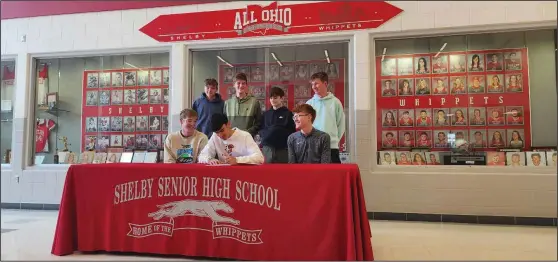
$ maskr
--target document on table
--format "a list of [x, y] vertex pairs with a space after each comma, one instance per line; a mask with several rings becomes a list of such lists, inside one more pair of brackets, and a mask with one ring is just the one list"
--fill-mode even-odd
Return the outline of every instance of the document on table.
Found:
[[216, 164], [212, 165], [208, 164], [205, 166], [231, 166], [231, 164]]

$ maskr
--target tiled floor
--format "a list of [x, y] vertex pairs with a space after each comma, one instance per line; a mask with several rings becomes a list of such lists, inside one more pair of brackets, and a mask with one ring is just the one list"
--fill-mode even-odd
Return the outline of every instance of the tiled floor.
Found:
[[[557, 261], [557, 228], [502, 226], [494, 226], [451, 224], [411, 222], [390, 222], [374, 221], [370, 223], [372, 227], [374, 253], [377, 260], [552, 260]], [[27, 211], [1, 210], [1, 260], [179, 260], [174, 259], [155, 257], [141, 257], [106, 255], [84, 255], [78, 254], [70, 256], [58, 257], [50, 254], [53, 236], [57, 215], [57, 211]]]

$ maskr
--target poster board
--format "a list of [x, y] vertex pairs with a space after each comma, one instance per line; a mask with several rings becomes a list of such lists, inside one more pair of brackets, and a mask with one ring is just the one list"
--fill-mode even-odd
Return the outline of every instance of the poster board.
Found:
[[[527, 48], [505, 49], [459, 52], [431, 53], [376, 57], [376, 69], [377, 137], [377, 150], [404, 150], [420, 147], [434, 151], [448, 151], [450, 147], [442, 142], [445, 135], [446, 141], [451, 133], [458, 139], [462, 137], [474, 146], [477, 151], [493, 151], [499, 148], [513, 147], [528, 150], [531, 146], [531, 135], [528, 60]], [[518, 133], [523, 142], [511, 141]], [[427, 142], [422, 139], [426, 134]], [[498, 133], [502, 139], [498, 139]]]
[[95, 71], [84, 71], [83, 76], [81, 143], [81, 151], [87, 151], [106, 152], [108, 147], [124, 147], [126, 151], [139, 150], [146, 150], [155, 151], [163, 148], [164, 140], [168, 131], [169, 67], [154, 67], [152, 68], [137, 68]]

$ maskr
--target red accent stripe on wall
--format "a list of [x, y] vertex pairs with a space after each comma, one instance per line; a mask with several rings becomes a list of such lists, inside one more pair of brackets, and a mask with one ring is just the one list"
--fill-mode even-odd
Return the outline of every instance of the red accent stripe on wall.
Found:
[[227, 1], [8, 1], [4, 0], [0, 2], [1, 6], [1, 20], [7, 19], [22, 18], [44, 16], [68, 14], [108, 11], [138, 9], [173, 6], [201, 4], [219, 2], [229, 2]]

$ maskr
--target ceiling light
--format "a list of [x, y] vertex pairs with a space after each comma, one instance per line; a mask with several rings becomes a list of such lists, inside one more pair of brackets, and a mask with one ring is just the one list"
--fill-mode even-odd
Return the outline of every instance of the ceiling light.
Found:
[[223, 59], [220, 55], [215, 56], [222, 62], [229, 66], [229, 67], [233, 68], [234, 66], [227, 61]]
[[445, 48], [447, 45], [447, 43], [444, 43], [440, 49], [434, 57], [435, 58], [437, 58], [439, 56], [440, 52], [442, 52]]
[[283, 65], [280, 60], [279, 60], [274, 52], [271, 52], [271, 54], [274, 59], [279, 65], [280, 66], [282, 67]]

